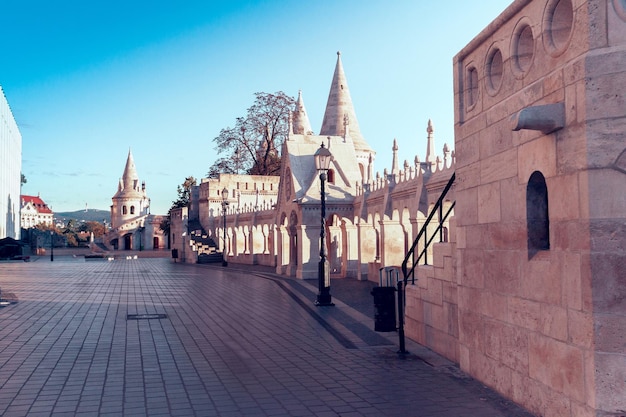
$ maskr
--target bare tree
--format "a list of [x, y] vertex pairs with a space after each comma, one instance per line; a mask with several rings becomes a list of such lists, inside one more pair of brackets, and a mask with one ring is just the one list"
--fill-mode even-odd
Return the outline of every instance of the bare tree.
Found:
[[295, 105], [295, 99], [280, 91], [273, 94], [265, 93], [255, 93], [255, 103], [247, 110], [247, 116], [237, 118], [234, 128], [229, 127], [221, 130], [219, 135], [212, 140], [219, 155], [224, 155], [217, 159], [209, 169], [207, 176], [214, 179], [221, 173], [242, 173], [260, 175], [278, 175], [280, 171], [280, 151], [282, 144], [288, 135], [289, 119], [289, 114]]

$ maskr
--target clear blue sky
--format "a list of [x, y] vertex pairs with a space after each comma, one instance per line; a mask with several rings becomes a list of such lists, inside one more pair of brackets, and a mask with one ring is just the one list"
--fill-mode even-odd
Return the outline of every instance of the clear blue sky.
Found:
[[438, 154], [446, 141], [453, 147], [453, 109], [452, 58], [510, 4], [511, 0], [487, 0], [483, 1], [369, 0], [161, 1], [3, 0], [0, 17], [0, 80], [23, 137], [23, 171], [28, 181], [21, 192], [40, 196], [56, 211], [74, 211], [88, 207], [108, 210], [124, 167], [128, 150], [132, 149], [140, 179], [146, 183], [154, 214], [165, 214], [176, 196], [176, 188], [188, 175], [203, 178], [217, 155], [212, 141], [221, 129], [232, 125], [254, 101], [253, 93], [282, 91], [295, 97], [301, 89], [314, 131], [319, 131], [336, 60], [336, 52], [340, 50], [362, 135], [377, 152], [375, 171], [390, 167], [393, 138], [398, 140], [400, 161], [424, 157], [427, 120], [433, 119]]

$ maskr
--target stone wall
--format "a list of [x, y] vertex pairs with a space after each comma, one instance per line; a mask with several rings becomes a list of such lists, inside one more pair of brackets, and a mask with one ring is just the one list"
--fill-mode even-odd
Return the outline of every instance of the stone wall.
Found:
[[459, 361], [462, 369], [540, 416], [617, 415], [626, 409], [625, 295], [623, 250], [626, 245], [626, 225], [625, 172], [619, 161], [626, 145], [624, 123], [626, 119], [626, 76], [624, 69], [626, 42], [626, 17], [624, 2], [601, 0], [518, 0], [455, 57], [455, 147], [457, 154], [457, 268], [459, 327]]
[[454, 218], [449, 221], [450, 242], [438, 243], [434, 244], [432, 265], [418, 265], [417, 279], [413, 285], [410, 280], [406, 288], [405, 332], [408, 337], [448, 358], [455, 362], [459, 363], [459, 325], [458, 298], [455, 251], [456, 247], [456, 222]]

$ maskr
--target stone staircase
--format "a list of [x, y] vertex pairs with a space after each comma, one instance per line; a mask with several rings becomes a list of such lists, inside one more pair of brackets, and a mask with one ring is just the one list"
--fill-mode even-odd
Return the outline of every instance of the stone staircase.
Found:
[[106, 246], [102, 241], [99, 241], [95, 240], [91, 247], [94, 252], [107, 252], [110, 250]]
[[223, 257], [222, 253], [217, 251], [217, 246], [213, 239], [208, 235], [198, 221], [189, 222], [188, 228], [190, 237], [190, 245], [192, 249], [197, 255], [197, 263], [201, 264], [222, 262]]

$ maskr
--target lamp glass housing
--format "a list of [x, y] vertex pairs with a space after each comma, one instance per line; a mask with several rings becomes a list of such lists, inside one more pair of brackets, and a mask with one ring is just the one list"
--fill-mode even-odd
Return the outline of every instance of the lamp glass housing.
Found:
[[327, 171], [330, 167], [332, 159], [332, 155], [330, 151], [326, 148], [322, 142], [320, 147], [314, 155], [316, 170], [321, 171]]

